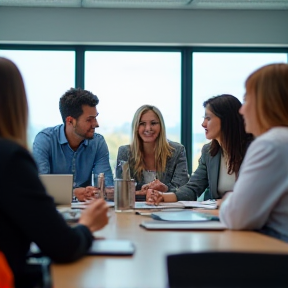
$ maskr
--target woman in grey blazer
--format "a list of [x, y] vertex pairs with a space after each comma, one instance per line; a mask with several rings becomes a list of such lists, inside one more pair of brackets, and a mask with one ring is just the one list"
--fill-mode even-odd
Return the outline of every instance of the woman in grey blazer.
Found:
[[172, 191], [176, 191], [177, 188], [187, 183], [188, 179], [187, 161], [185, 147], [179, 143], [170, 141], [166, 137], [166, 131], [163, 117], [160, 111], [157, 107], [150, 105], [142, 105], [135, 113], [132, 124], [132, 133], [133, 137], [131, 145], [120, 146], [118, 150], [117, 161], [117, 166], [121, 165], [121, 161], [129, 162], [130, 174], [131, 178], [134, 178], [137, 184], [136, 189], [136, 195], [143, 195], [145, 200], [146, 191], [149, 187], [163, 192]]
[[146, 200], [151, 203], [159, 203], [160, 201], [171, 202], [182, 200], [195, 200], [205, 191], [204, 199], [220, 199], [228, 191], [232, 190], [235, 182], [238, 176], [240, 167], [248, 146], [252, 139], [252, 135], [245, 132], [243, 117], [238, 113], [242, 103], [235, 97], [227, 94], [213, 97], [203, 103], [205, 110], [205, 116], [202, 125], [205, 130], [206, 139], [212, 140], [210, 143], [203, 146], [198, 168], [192, 175], [187, 183], [178, 189], [173, 193], [161, 193], [156, 189], [147, 191]]

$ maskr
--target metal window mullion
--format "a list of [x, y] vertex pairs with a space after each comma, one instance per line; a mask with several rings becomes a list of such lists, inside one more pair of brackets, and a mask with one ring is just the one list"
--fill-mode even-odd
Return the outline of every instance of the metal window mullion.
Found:
[[190, 175], [192, 172], [192, 161], [193, 157], [192, 152], [192, 50], [189, 48], [183, 48], [181, 60], [181, 143], [185, 146], [187, 157], [188, 167], [188, 171]]
[[84, 89], [85, 81], [85, 51], [84, 47], [80, 46], [75, 49], [75, 87]]

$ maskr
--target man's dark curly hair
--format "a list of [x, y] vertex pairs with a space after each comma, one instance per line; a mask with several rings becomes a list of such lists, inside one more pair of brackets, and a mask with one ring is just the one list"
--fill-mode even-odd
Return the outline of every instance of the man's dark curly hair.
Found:
[[64, 95], [60, 97], [59, 104], [59, 108], [63, 122], [65, 125], [65, 121], [68, 116], [70, 116], [76, 119], [83, 114], [82, 105], [87, 105], [91, 107], [95, 107], [99, 102], [99, 101], [98, 97], [90, 92], [91, 91], [84, 90], [80, 88], [70, 88], [70, 90], [66, 91]]

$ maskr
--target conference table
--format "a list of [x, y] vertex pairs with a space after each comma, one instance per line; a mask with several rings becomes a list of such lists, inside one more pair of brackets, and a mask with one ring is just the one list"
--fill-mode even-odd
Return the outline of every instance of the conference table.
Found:
[[[103, 229], [94, 233], [95, 238], [118, 239], [127, 239], [132, 241], [136, 248], [135, 252], [133, 256], [86, 256], [76, 262], [69, 264], [53, 264], [51, 270], [54, 288], [94, 288], [98, 287], [105, 288], [163, 288], [168, 287], [166, 268], [166, 255], [185, 252], [220, 251], [266, 252], [271, 253], [284, 253], [288, 254], [288, 244], [279, 240], [251, 231], [213, 231], [159, 230], [155, 231], [147, 230], [139, 226], [142, 221], [152, 219], [148, 216], [137, 215], [133, 212], [116, 213], [111, 207], [109, 224]], [[219, 212], [214, 210], [213, 215]]]

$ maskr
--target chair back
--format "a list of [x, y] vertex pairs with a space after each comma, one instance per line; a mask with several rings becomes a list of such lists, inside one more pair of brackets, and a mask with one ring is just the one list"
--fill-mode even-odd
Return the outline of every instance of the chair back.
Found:
[[13, 273], [8, 263], [4, 254], [0, 251], [0, 288], [13, 288], [14, 286], [14, 278]]
[[168, 282], [170, 288], [198, 287], [215, 288], [219, 287], [240, 288], [240, 287], [259, 288], [271, 287], [276, 288], [288, 287], [288, 254], [274, 254], [252, 253], [228, 252], [202, 252], [200, 253], [187, 253], [171, 255], [167, 256]]

